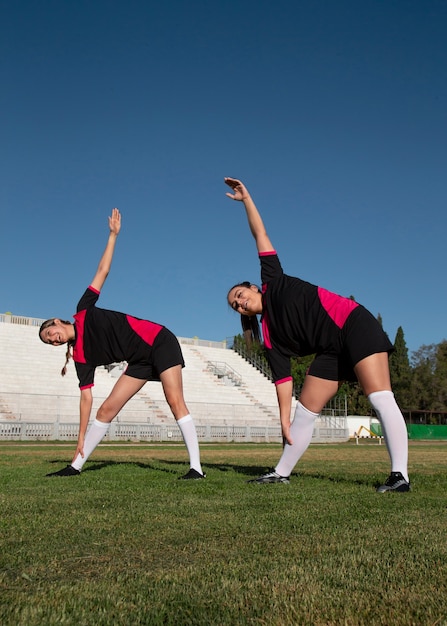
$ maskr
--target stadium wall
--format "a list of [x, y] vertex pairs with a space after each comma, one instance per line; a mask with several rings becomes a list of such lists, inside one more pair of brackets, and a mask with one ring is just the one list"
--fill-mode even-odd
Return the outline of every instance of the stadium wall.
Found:
[[[0, 314], [0, 439], [39, 440], [77, 439], [79, 418], [79, 392], [73, 393], [78, 385], [74, 367], [70, 367], [65, 377], [61, 379], [59, 372], [65, 358], [65, 346], [49, 348], [39, 341], [36, 332], [43, 320], [7, 314]], [[202, 441], [282, 441], [279, 423], [276, 393], [273, 383], [228, 346], [226, 341], [216, 342], [194, 338], [179, 338], [187, 365], [184, 371], [184, 383], [185, 397]], [[172, 441], [181, 436], [169, 411], [160, 383], [148, 383], [124, 408], [113, 422], [109, 435], [109, 439], [122, 440]], [[313, 442], [347, 441], [349, 437], [344, 407], [328, 406], [324, 417], [317, 421], [314, 432]], [[123, 364], [115, 364], [115, 368], [97, 368], [92, 417], [123, 371]], [[296, 400], [292, 404], [293, 415]]]

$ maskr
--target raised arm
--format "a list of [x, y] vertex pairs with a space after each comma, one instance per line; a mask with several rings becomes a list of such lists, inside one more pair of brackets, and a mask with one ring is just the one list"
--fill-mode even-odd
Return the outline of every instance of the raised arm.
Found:
[[248, 191], [242, 182], [239, 180], [227, 177], [224, 180], [227, 185], [232, 188], [234, 193], [226, 193], [227, 196], [232, 199], [238, 201], [242, 201], [245, 207], [249, 226], [256, 243], [257, 249], [259, 253], [273, 251], [274, 249], [268, 236], [263, 222], [259, 212]]
[[109, 217], [109, 236], [106, 247], [98, 266], [96, 274], [91, 284], [92, 287], [98, 291], [102, 291], [101, 290], [110, 270], [117, 237], [120, 231], [121, 225], [121, 215], [118, 209], [114, 207], [111, 217]]

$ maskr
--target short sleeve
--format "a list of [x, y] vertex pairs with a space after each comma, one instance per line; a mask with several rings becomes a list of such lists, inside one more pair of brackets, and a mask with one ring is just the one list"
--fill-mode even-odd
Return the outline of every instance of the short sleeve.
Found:
[[79, 388], [83, 389], [91, 387], [94, 385], [94, 381], [95, 367], [90, 365], [86, 363], [81, 363], [75, 362], [75, 366], [77, 374], [79, 381]]
[[85, 310], [95, 305], [99, 297], [100, 292], [93, 288], [94, 287], [89, 286], [84, 293], [79, 301], [77, 305], [77, 314], [81, 311]]
[[272, 371], [273, 381], [276, 385], [292, 379], [290, 357], [281, 353], [273, 347], [266, 350], [266, 352], [270, 367]]
[[276, 251], [267, 252], [261, 253], [259, 255], [261, 266], [261, 280], [263, 285], [265, 285], [270, 282], [270, 281], [283, 275], [283, 270]]

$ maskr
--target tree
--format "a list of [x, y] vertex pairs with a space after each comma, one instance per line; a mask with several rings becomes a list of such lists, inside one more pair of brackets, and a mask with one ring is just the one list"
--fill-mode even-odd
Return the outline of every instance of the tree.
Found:
[[399, 327], [396, 334], [394, 345], [395, 350], [391, 355], [389, 360], [391, 381], [394, 394], [399, 405], [403, 408], [411, 406], [411, 395], [412, 373], [406, 344], [402, 327]]
[[347, 409], [348, 415], [361, 415], [366, 416], [371, 415], [372, 411], [371, 405], [363, 392], [359, 383], [355, 382], [344, 382], [340, 387], [337, 395], [346, 396], [347, 404]]
[[422, 345], [412, 356], [413, 373], [410, 398], [411, 402], [409, 409], [413, 410], [423, 410], [428, 411], [433, 410], [434, 389], [433, 388], [436, 363], [436, 355], [437, 347], [435, 343], [428, 345]]
[[447, 411], [447, 340], [440, 342], [437, 346], [435, 357], [435, 366], [433, 376], [433, 389], [434, 393], [433, 402], [433, 409], [440, 411]]
[[294, 386], [296, 392], [301, 390], [308, 369], [315, 355], [310, 355], [303, 357], [293, 357], [291, 360], [291, 370]]

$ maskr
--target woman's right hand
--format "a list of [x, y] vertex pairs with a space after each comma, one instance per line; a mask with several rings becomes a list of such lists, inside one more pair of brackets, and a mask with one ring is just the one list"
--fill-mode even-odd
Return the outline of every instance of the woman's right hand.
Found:
[[84, 437], [78, 439], [77, 447], [75, 453], [73, 457], [72, 461], [73, 463], [78, 456], [79, 455], [81, 455], [82, 458], [84, 458]]
[[286, 443], [292, 446], [293, 442], [290, 435], [290, 423], [286, 425], [282, 425], [281, 430], [282, 428], [283, 447]]

